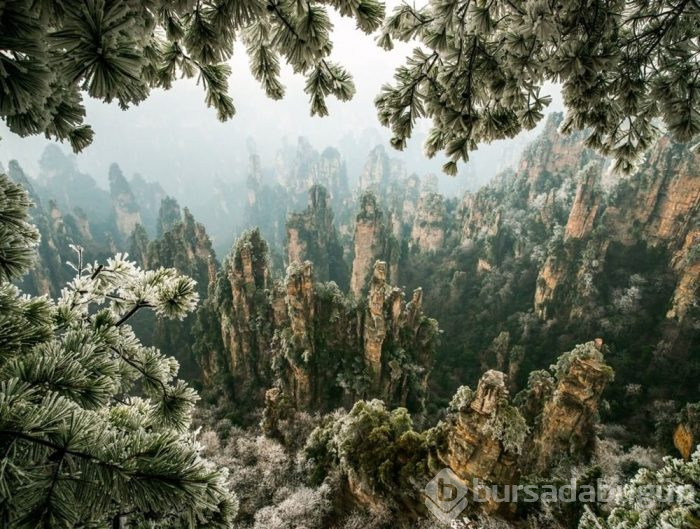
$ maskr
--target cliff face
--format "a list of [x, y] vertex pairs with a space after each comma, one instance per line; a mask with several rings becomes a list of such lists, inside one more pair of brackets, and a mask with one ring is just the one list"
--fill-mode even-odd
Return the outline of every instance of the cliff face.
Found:
[[413, 224], [411, 235], [411, 240], [421, 251], [428, 252], [435, 252], [443, 247], [445, 235], [445, 217], [446, 213], [442, 195], [435, 192], [422, 193], [417, 209]]
[[[498, 487], [515, 483], [519, 476], [518, 465], [518, 450], [513, 448], [506, 449], [493, 425], [509, 416], [522, 424], [510, 424], [509, 427], [524, 427], [522, 417], [510, 406], [505, 380], [505, 375], [501, 372], [492, 370], [485, 373], [480, 379], [475, 393], [463, 395], [458, 403], [453, 402], [454, 411], [450, 414], [444, 428], [446, 443], [444, 451], [438, 454], [442, 462], [450, 468], [473, 490], [473, 485], [476, 480], [489, 487], [494, 486]], [[489, 511], [495, 511], [499, 506], [494, 502], [489, 502], [484, 507]]]
[[379, 197], [385, 197], [390, 185], [391, 171], [391, 167], [390, 160], [383, 146], [379, 145], [370, 152], [362, 172], [360, 176], [359, 185], [361, 191], [370, 191]]
[[278, 157], [278, 168], [279, 182], [288, 193], [291, 207], [297, 207], [310, 188], [316, 184], [325, 187], [332, 198], [334, 205], [338, 206], [348, 194], [347, 170], [340, 154], [336, 149], [328, 148], [321, 153], [317, 152], [305, 138], [300, 137], [293, 153], [280, 153]]
[[[378, 388], [382, 378], [382, 346], [387, 334], [388, 323], [384, 318], [384, 307], [387, 297], [393, 313], [395, 303], [401, 300], [391, 292], [387, 292], [386, 273], [386, 263], [378, 260], [374, 266], [368, 297], [368, 302], [364, 338], [364, 357], [366, 365], [368, 366], [373, 387]], [[400, 311], [400, 306], [396, 307]]]
[[547, 192], [567, 177], [573, 175], [590, 163], [594, 164], [601, 171], [603, 166], [603, 159], [594, 152], [584, 146], [584, 133], [578, 132], [566, 135], [558, 133], [558, 129], [563, 118], [561, 114], [553, 113], [548, 116], [544, 129], [539, 138], [525, 149], [521, 158], [518, 168], [518, 173], [527, 185], [528, 191], [528, 199], [531, 203], [538, 195]]
[[630, 181], [638, 185], [636, 207], [634, 211], [636, 220], [644, 226], [645, 235], [653, 242], [671, 244], [674, 249], [678, 249], [683, 243], [690, 230], [697, 229], [697, 224], [700, 213], [700, 156], [691, 152], [688, 146], [674, 143], [667, 137], [663, 137], [657, 143], [640, 170]]
[[[216, 362], [223, 373], [231, 376], [233, 380], [244, 384], [243, 392], [256, 391], [256, 385], [263, 389], [266, 382], [270, 378], [269, 347], [270, 336], [260, 324], [260, 318], [266, 318], [269, 314], [265, 290], [270, 283], [267, 245], [258, 232], [254, 231], [245, 234], [237, 241], [233, 253], [226, 260], [217, 277], [215, 285], [216, 308], [219, 319], [219, 330], [225, 353], [223, 362]], [[205, 381], [215, 374], [204, 372]]]
[[157, 224], [162, 200], [166, 198], [166, 194], [160, 184], [146, 181], [140, 174], [135, 174], [129, 182], [130, 187], [138, 203], [141, 217], [144, 226], [147, 232], [152, 236], [157, 234]]
[[598, 408], [603, 391], [613, 377], [612, 369], [605, 364], [602, 353], [603, 343], [601, 339], [578, 346], [572, 351], [561, 356], [554, 372], [555, 380], [552, 393], [543, 395], [543, 405], [537, 412], [533, 424], [533, 431], [524, 451], [524, 466], [530, 471], [543, 476], [563, 457], [583, 459], [592, 452], [595, 435], [594, 427], [597, 420]]
[[459, 212], [461, 220], [461, 244], [471, 244], [478, 237], [494, 236], [498, 233], [501, 217], [494, 199], [483, 193], [475, 194], [466, 193], [461, 203]]
[[547, 258], [543, 267], [539, 272], [537, 279], [534, 300], [534, 308], [535, 312], [541, 320], [547, 320], [552, 316], [552, 312], [549, 307], [553, 300], [557, 289], [566, 274], [566, 265], [553, 255]]
[[[603, 390], [612, 377], [612, 370], [605, 364], [601, 351], [604, 347], [601, 340], [578, 346], [572, 351], [561, 356], [551, 375], [546, 372], [531, 373], [529, 387], [514, 399], [518, 406], [512, 405], [507, 386], [507, 378], [501, 371], [489, 370], [481, 378], [475, 392], [466, 387], [460, 388], [453, 400], [446, 421], [437, 428], [443, 444], [437, 455], [442, 462], [449, 467], [471, 488], [475, 480], [479, 480], [480, 486], [495, 487], [518, 483], [521, 474], [547, 476], [563, 456], [573, 461], [583, 461], [589, 457], [594, 441], [598, 407]], [[490, 501], [481, 505], [488, 511], [507, 511], [511, 506]]]
[[157, 219], [157, 237], [162, 237], [167, 232], [173, 229], [177, 223], [182, 220], [182, 213], [178, 202], [170, 196], [162, 198]]
[[360, 211], [356, 217], [354, 237], [354, 257], [352, 263], [350, 286], [350, 292], [356, 296], [360, 296], [365, 290], [369, 282], [374, 264], [378, 259], [390, 262], [386, 277], [395, 282], [397, 278], [397, 265], [398, 259], [397, 250], [392, 244], [384, 213], [380, 207], [375, 194], [370, 192], [362, 195], [360, 199]]
[[286, 280], [286, 298], [288, 322], [276, 331], [281, 346], [277, 353], [277, 362], [286, 367], [281, 369], [282, 391], [298, 409], [328, 410], [338, 405], [349, 405], [361, 398], [380, 398], [390, 403], [416, 410], [422, 410], [437, 332], [436, 323], [423, 315], [421, 307], [421, 291], [415, 291], [410, 302], [406, 303], [403, 292], [385, 282], [385, 262], [376, 262], [366, 303], [356, 304], [345, 296], [331, 284], [314, 283], [312, 264], [308, 262], [300, 266], [289, 268]]
[[[590, 282], [608, 259], [610, 243], [617, 243], [627, 247], [643, 244], [650, 248], [665, 249], [670, 257], [667, 265], [674, 270], [677, 278], [676, 289], [669, 301], [668, 317], [682, 321], [690, 308], [697, 303], [698, 277], [697, 237], [700, 218], [700, 157], [690, 152], [687, 146], [675, 144], [665, 137], [659, 140], [637, 172], [627, 179], [622, 179], [606, 193], [600, 187], [600, 172], [597, 164], [589, 164], [579, 173], [577, 190], [570, 210], [564, 234], [564, 243], [580, 242], [579, 247], [586, 249], [581, 253], [574, 244], [565, 244], [561, 255], [548, 257], [539, 274], [534, 303], [536, 312], [544, 320], [553, 316], [545, 307], [554, 301], [561, 284], [570, 278], [579, 299], [579, 303], [569, 303], [572, 316], [581, 313], [586, 281]], [[594, 237], [596, 229], [602, 237]]]
[[344, 287], [347, 280], [347, 273], [343, 260], [343, 250], [339, 243], [333, 220], [333, 214], [328, 193], [325, 188], [319, 185], [314, 185], [309, 190], [309, 201], [307, 209], [300, 213], [291, 213], [288, 217], [286, 225], [287, 241], [287, 259], [289, 263], [302, 263], [308, 259], [314, 263], [317, 277], [321, 281], [327, 281], [332, 280]]
[[400, 209], [400, 216], [397, 216], [397, 227], [391, 231], [397, 238], [401, 236], [401, 224], [408, 226], [413, 226], [416, 215], [421, 192], [420, 191], [421, 182], [419, 177], [414, 174], [406, 178], [402, 186], [402, 193]]
[[274, 247], [282, 247], [285, 242], [286, 233], [285, 225], [288, 209], [297, 198], [296, 191], [292, 193], [284, 187], [278, 183], [266, 184], [264, 181], [260, 157], [254, 154], [249, 157], [250, 168], [246, 182], [247, 196], [243, 218], [243, 227], [251, 229], [258, 228], [267, 241]]
[[633, 221], [636, 226], [642, 226], [641, 237], [653, 246], [667, 247], [671, 255], [671, 265], [677, 274], [678, 279], [667, 316], [682, 322], [690, 308], [698, 305], [700, 258], [699, 242], [700, 227], [700, 156], [691, 152], [687, 146], [674, 143], [667, 137], [663, 137], [657, 143], [638, 173], [628, 180], [635, 190], [632, 201], [622, 203], [613, 213], [611, 223], [619, 238], [624, 240], [624, 212], [630, 210], [633, 214]]
[[[207, 297], [208, 285], [215, 279], [217, 264], [211, 241], [203, 225], [197, 222], [188, 209], [184, 208], [181, 218], [179, 207], [175, 201], [171, 199], [163, 201], [159, 215], [161, 219], [160, 225], [165, 230], [160, 237], [148, 242], [145, 230], [141, 225], [137, 226], [131, 238], [132, 253], [131, 257], [136, 259], [141, 265], [153, 269], [161, 267], [174, 268], [194, 279], [197, 285], [197, 290], [201, 301]], [[151, 314], [136, 323], [138, 334], [152, 344], [176, 358], [181, 363], [180, 374], [189, 379], [202, 379], [201, 368], [197, 363], [192, 349], [196, 315], [188, 315], [183, 321], [173, 321], [155, 317]], [[168, 222], [161, 220], [168, 217]], [[177, 221], [174, 213], [178, 214]]]
[[205, 370], [205, 383], [212, 383], [218, 375], [228, 375], [238, 382], [234, 387], [244, 384], [261, 388], [261, 392], [247, 393], [245, 397], [262, 404], [263, 389], [277, 385], [285, 402], [304, 410], [329, 410], [340, 405], [350, 405], [359, 398], [381, 398], [390, 403], [418, 410], [422, 408], [437, 335], [437, 324], [422, 314], [420, 290], [407, 303], [401, 290], [389, 286], [385, 281], [385, 263], [376, 263], [367, 302], [358, 302], [342, 293], [335, 283], [316, 283], [314, 266], [309, 262], [290, 264], [284, 280], [270, 284], [266, 248], [254, 231], [238, 241], [234, 255], [228, 258], [216, 281], [217, 302], [214, 308], [220, 325], [220, 334], [225, 354], [217, 356], [216, 351], [205, 352], [202, 364], [210, 367]]
[[700, 290], [700, 229], [692, 229], [687, 234], [683, 246], [673, 257], [673, 265], [679, 277], [673, 296], [667, 318], [683, 321], [691, 309], [698, 306], [698, 294]]
[[249, 163], [250, 167], [246, 183], [248, 193], [247, 196], [247, 206], [249, 210], [253, 210], [255, 208], [258, 201], [258, 195], [262, 187], [262, 179], [261, 162], [260, 157], [256, 154], [254, 154], [249, 157]]
[[321, 382], [314, 369], [316, 361], [315, 319], [316, 311], [316, 297], [313, 266], [309, 260], [302, 264], [295, 263], [288, 270], [286, 281], [286, 294], [284, 301], [286, 306], [288, 319], [283, 327], [287, 332], [282, 347], [286, 364], [289, 369], [284, 372], [286, 385], [285, 393], [298, 409], [308, 409], [312, 404], [317, 405], [318, 393], [321, 388], [317, 385]]
[[578, 177], [578, 184], [574, 200], [565, 229], [565, 239], [572, 238], [579, 239], [589, 235], [593, 228], [600, 205], [600, 192], [597, 187], [599, 176], [599, 169], [596, 165], [592, 164], [583, 169]]
[[314, 168], [314, 180], [315, 184], [324, 186], [329, 192], [334, 206], [338, 207], [342, 201], [349, 193], [349, 189], [345, 164], [340, 154], [336, 149], [330, 148], [326, 148], [321, 154]]
[[123, 175], [120, 169], [116, 164], [111, 164], [109, 172], [110, 194], [112, 200], [115, 216], [115, 221], [119, 234], [125, 239], [129, 237], [135, 228], [137, 224], [143, 224], [138, 203], [126, 179]]

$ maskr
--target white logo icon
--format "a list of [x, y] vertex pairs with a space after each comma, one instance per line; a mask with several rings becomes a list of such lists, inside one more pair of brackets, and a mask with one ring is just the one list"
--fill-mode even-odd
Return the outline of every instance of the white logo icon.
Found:
[[468, 489], [465, 483], [449, 468], [445, 468], [438, 473], [426, 486], [424, 490], [425, 502], [426, 507], [431, 511], [434, 516], [444, 523], [449, 523], [458, 517], [467, 506], [468, 501], [467, 497]]

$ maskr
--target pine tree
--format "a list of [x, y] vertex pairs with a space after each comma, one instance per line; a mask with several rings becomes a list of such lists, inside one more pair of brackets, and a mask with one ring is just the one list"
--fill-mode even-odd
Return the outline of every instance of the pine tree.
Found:
[[199, 455], [199, 444], [188, 430], [191, 412], [197, 399], [196, 393], [177, 377], [178, 363], [152, 348], [142, 346], [127, 321], [140, 310], [149, 309], [161, 316], [182, 319], [198, 301], [194, 282], [170, 269], [143, 271], [121, 254], [103, 264], [85, 264], [77, 247], [76, 278], [64, 288], [58, 301], [24, 296], [10, 283], [30, 267], [39, 235], [27, 222], [29, 202], [26, 193], [4, 175], [0, 176], [0, 453], [0, 526], [7, 529], [22, 528], [192, 527], [229, 528], [236, 511], [236, 499], [226, 486], [226, 476]]
[[629, 171], [656, 136], [659, 118], [677, 141], [694, 141], [700, 133], [700, 69], [697, 57], [700, 11], [697, 0], [596, 0], [551, 3], [540, 0], [430, 0], [420, 9], [403, 2], [384, 22], [384, 3], [378, 0], [191, 0], [138, 2], [131, 0], [14, 0], [0, 5], [0, 117], [18, 135], [41, 134], [69, 142], [77, 152], [92, 142], [93, 130], [83, 122], [85, 114], [81, 92], [108, 102], [116, 100], [123, 109], [147, 98], [152, 88], [170, 88], [177, 77], [198, 78], [204, 88], [206, 105], [214, 107], [220, 120], [230, 119], [236, 111], [228, 93], [229, 61], [236, 39], [244, 43], [252, 73], [269, 97], [280, 100], [285, 90], [279, 78], [281, 59], [306, 78], [305, 92], [309, 95], [312, 115], [326, 115], [329, 94], [343, 101], [352, 98], [355, 88], [349, 71], [329, 59], [332, 47], [328, 6], [355, 20], [359, 30], [368, 34], [383, 26], [377, 43], [391, 49], [394, 39], [421, 43], [376, 98], [380, 121], [393, 130], [392, 145], [403, 149], [418, 118], [427, 117], [434, 123], [424, 148], [429, 157], [442, 150], [451, 158], [444, 166], [445, 173], [456, 174], [457, 164], [481, 143], [509, 137], [538, 124], [551, 98], [543, 93], [545, 82], [561, 83], [568, 114], [562, 130], [589, 129], [587, 144], [616, 159], [618, 168]]
[[668, 457], [664, 458], [665, 465], [658, 470], [641, 469], [631, 481], [624, 486], [619, 502], [606, 519], [599, 518], [590, 509], [586, 510], [579, 524], [579, 529], [654, 529], [658, 528], [695, 529], [700, 528], [700, 497], [698, 493], [700, 489], [700, 446], [688, 461]]
[[214, 107], [220, 120], [230, 119], [236, 111], [228, 93], [229, 61], [236, 39], [243, 42], [249, 56], [251, 71], [271, 98], [280, 99], [285, 92], [279, 78], [281, 58], [307, 78], [306, 91], [310, 97], [312, 114], [327, 114], [325, 99], [329, 94], [346, 101], [355, 91], [350, 74], [342, 67], [328, 59], [332, 48], [329, 35], [332, 27], [327, 11], [328, 4], [343, 16], [354, 17], [361, 32], [369, 33], [381, 26], [385, 7], [377, 0], [332, 0], [299, 2], [292, 0], [158, 0], [142, 2], [131, 0], [14, 0], [0, 4], [0, 116], [12, 131], [22, 136], [38, 134], [68, 142], [78, 152], [92, 142], [93, 130], [83, 122], [85, 114], [81, 91], [106, 102], [117, 101], [123, 109], [147, 99], [152, 88], [169, 88], [177, 77], [197, 78], [204, 88], [206, 106]]
[[700, 35], [700, 6], [696, 0], [599, 0], [551, 2], [539, 0], [429, 0], [421, 9], [402, 2], [387, 19], [378, 41], [384, 48], [392, 48], [394, 40], [421, 42], [395, 74], [393, 84], [384, 86], [376, 100], [380, 121], [393, 131], [392, 145], [403, 149], [418, 117], [430, 117], [433, 126], [424, 145], [428, 157], [442, 151], [451, 158], [443, 167], [448, 174], [456, 174], [458, 160], [465, 160], [480, 142], [512, 137], [522, 130], [535, 127], [552, 98], [542, 93], [545, 82], [559, 83], [568, 112], [562, 130], [589, 129], [587, 145], [615, 158], [618, 168], [629, 172], [639, 157], [656, 137], [659, 118], [677, 141], [692, 141], [700, 135], [700, 66], [697, 53], [697, 40]]

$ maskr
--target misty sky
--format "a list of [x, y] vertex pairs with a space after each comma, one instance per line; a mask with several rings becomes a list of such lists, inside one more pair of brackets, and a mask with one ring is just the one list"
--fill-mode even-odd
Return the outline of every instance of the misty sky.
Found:
[[[347, 145], [349, 137], [377, 138], [372, 143], [383, 141], [388, 149], [389, 130], [380, 127], [372, 101], [383, 83], [390, 81], [394, 70], [413, 46], [399, 43], [393, 51], [387, 52], [376, 46], [373, 38], [355, 30], [352, 20], [334, 16], [333, 51], [331, 58], [346, 66], [354, 77], [357, 91], [353, 101], [341, 103], [329, 97], [330, 117], [310, 118], [307, 96], [303, 93], [304, 78], [292, 75], [289, 67], [283, 67], [283, 79], [288, 91], [282, 101], [269, 100], [249, 72], [244, 47], [238, 42], [231, 62], [233, 71], [230, 81], [230, 92], [237, 110], [236, 116], [227, 123], [219, 123], [214, 110], [205, 107], [203, 90], [192, 80], [181, 80], [170, 91], [154, 90], [148, 100], [124, 112], [115, 104], [109, 105], [86, 98], [87, 120], [95, 129], [95, 141], [78, 158], [79, 168], [105, 183], [109, 163], [118, 162], [127, 176], [137, 172], [147, 179], [161, 182], [167, 190], [176, 194], [178, 190], [169, 188], [184, 180], [210, 181], [214, 179], [238, 180], [246, 176], [249, 138], [253, 139], [264, 166], [273, 167], [275, 153], [284, 142], [295, 144], [299, 136], [306, 136], [317, 149], [333, 146]], [[9, 159], [17, 159], [30, 174], [36, 174], [38, 160], [47, 142], [43, 137], [21, 138], [10, 134], [3, 124], [0, 128], [0, 161], [6, 166]], [[522, 140], [488, 147], [475, 157], [471, 172], [492, 174], [491, 165], [510, 160], [509, 151], [524, 144]], [[413, 141], [405, 154], [391, 150], [391, 155], [405, 159], [410, 171], [440, 173], [441, 160], [428, 162], [421, 155], [420, 141]], [[466, 175], [455, 180], [443, 175], [441, 179], [444, 190], [458, 191], [466, 186]], [[427, 131], [428, 122], [417, 125], [416, 131]], [[359, 170], [356, 163], [348, 165], [353, 173]], [[556, 97], [553, 110], [561, 108]]]

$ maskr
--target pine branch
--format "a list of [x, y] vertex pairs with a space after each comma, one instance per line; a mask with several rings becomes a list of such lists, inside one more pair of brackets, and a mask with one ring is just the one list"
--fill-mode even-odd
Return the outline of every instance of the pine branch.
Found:
[[135, 314], [139, 309], [144, 308], [152, 308], [153, 306], [148, 303], [139, 302], [135, 305], [115, 323], [115, 327], [120, 327]]
[[306, 44], [306, 41], [301, 38], [298, 34], [294, 28], [282, 13], [279, 9], [277, 4], [271, 1], [267, 5], [267, 9], [275, 14], [285, 26], [288, 30], [297, 40], [303, 44]]
[[[19, 439], [52, 449], [56, 454], [63, 453], [63, 457], [69, 455], [95, 462], [108, 465], [108, 463], [100, 460], [95, 456], [88, 453], [65, 448], [66, 447], [41, 438], [32, 436], [21, 432], [10, 430], [0, 430], [0, 438], [10, 438], [14, 441]], [[112, 468], [121, 470], [122, 469], [113, 464]]]
[[167, 387], [161, 379], [152, 376], [145, 371], [142, 366], [140, 366], [134, 361], [115, 347], [110, 345], [110, 349], [114, 352], [123, 360], [129, 365], [135, 369], [145, 378], [161, 386], [164, 398], [168, 395]]

